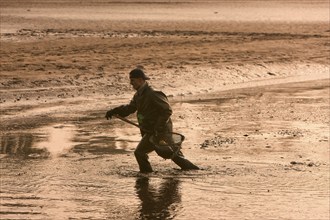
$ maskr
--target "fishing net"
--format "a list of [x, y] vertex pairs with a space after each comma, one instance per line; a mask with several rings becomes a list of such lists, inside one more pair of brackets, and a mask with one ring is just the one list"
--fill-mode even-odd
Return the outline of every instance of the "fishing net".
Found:
[[157, 136], [156, 138], [153, 134], [150, 138], [149, 141], [154, 145], [156, 153], [160, 156], [165, 159], [172, 159], [179, 150], [180, 150], [182, 142], [183, 142], [185, 138], [182, 134], [176, 133], [168, 133], [160, 139]]

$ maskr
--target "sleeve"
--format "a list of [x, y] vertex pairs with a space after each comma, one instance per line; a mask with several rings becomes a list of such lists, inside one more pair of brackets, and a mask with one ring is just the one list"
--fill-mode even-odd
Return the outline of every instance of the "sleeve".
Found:
[[135, 97], [133, 97], [133, 98], [130, 102], [130, 103], [126, 105], [122, 105], [116, 108], [116, 114], [120, 115], [122, 117], [126, 117], [131, 114], [135, 112], [136, 112], [137, 108], [136, 106]]
[[159, 117], [158, 117], [156, 122], [155, 129], [160, 132], [162, 132], [166, 129], [166, 125], [169, 120], [171, 115], [172, 115], [172, 109], [165, 94], [164, 93], [159, 91], [155, 91], [153, 95], [153, 102], [159, 111]]

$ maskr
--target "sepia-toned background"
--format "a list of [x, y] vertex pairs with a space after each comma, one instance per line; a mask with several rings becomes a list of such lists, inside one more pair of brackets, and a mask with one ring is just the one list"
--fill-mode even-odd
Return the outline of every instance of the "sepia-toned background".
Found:
[[[115, 0], [40, 0], [4, 0], [0, 3], [1, 9], [0, 124], [1, 200], [0, 217], [5, 219], [265, 219], [329, 220], [329, 64], [330, 52], [329, 1], [245, 1]], [[172, 105], [175, 131], [186, 135], [182, 150], [187, 158], [203, 169], [198, 171], [180, 171], [172, 161], [162, 159], [154, 153], [150, 153], [150, 161], [156, 172], [149, 175], [139, 175], [133, 152], [140, 138], [138, 129], [116, 119], [108, 121], [103, 117], [108, 109], [129, 102], [135, 91], [129, 86], [128, 73], [138, 65], [142, 65], [153, 87], [166, 93]], [[136, 122], [134, 114], [128, 118]]]

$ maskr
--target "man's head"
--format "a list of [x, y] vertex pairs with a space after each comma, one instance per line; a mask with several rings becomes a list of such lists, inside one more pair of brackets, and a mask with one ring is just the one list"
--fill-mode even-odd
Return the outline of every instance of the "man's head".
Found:
[[143, 71], [142, 69], [136, 68], [137, 69], [133, 69], [129, 74], [130, 79], [130, 83], [136, 91], [137, 90], [145, 83], [145, 81], [150, 79], [151, 78], [147, 77]]

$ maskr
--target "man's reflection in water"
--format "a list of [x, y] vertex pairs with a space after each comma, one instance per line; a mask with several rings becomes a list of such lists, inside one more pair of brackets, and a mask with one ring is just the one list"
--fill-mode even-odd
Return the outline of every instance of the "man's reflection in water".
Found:
[[173, 219], [180, 208], [181, 196], [179, 192], [179, 180], [174, 178], [164, 179], [159, 188], [156, 188], [149, 184], [149, 178], [145, 177], [139, 177], [136, 181], [136, 191], [138, 196], [141, 201], [141, 205], [139, 219]]

